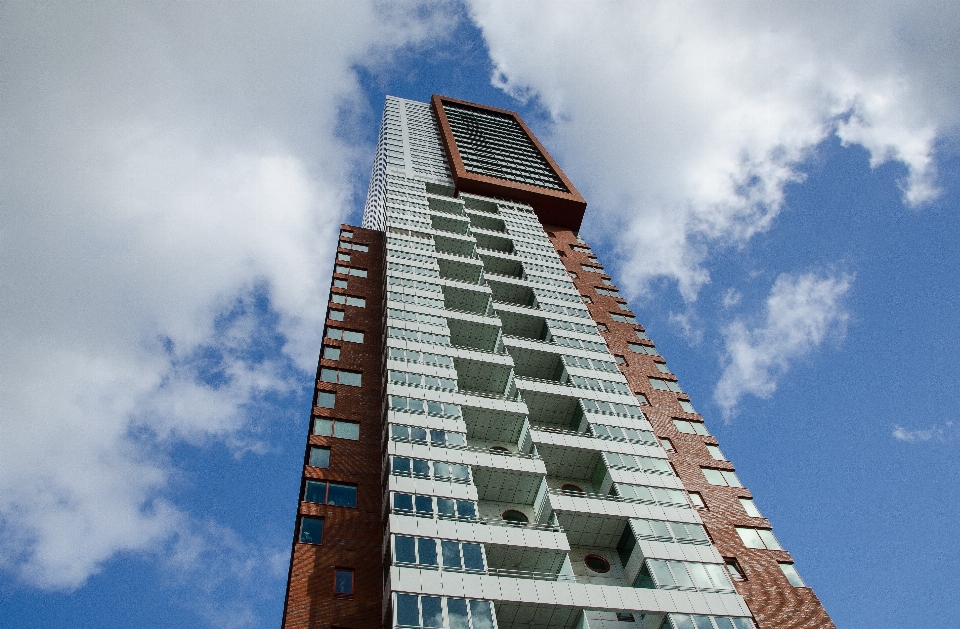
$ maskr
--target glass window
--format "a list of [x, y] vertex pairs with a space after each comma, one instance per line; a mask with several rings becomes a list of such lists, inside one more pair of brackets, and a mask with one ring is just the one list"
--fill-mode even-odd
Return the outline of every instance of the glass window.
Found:
[[322, 504], [325, 502], [326, 494], [326, 482], [322, 481], [307, 480], [305, 484], [304, 497], [304, 501], [313, 503]]
[[679, 432], [686, 434], [695, 434], [694, 428], [691, 423], [685, 420], [674, 419], [673, 421], [676, 428]]
[[680, 406], [683, 411], [687, 413], [695, 413], [694, 407], [692, 405], [689, 401], [682, 400], [678, 400]]
[[624, 357], [620, 355], [615, 355], [614, 357], [616, 362], [619, 364], [626, 364], [626, 361]]
[[736, 581], [741, 581], [746, 580], [744, 572], [735, 558], [725, 558], [725, 566], [731, 578]]
[[394, 545], [395, 547], [394, 558], [397, 563], [409, 563], [413, 564], [417, 563], [415, 545], [415, 538], [403, 536], [396, 536]]
[[335, 569], [335, 596], [340, 597], [352, 597], [353, 593], [353, 570], [349, 569]]
[[438, 565], [438, 557], [436, 544], [436, 540], [425, 538], [417, 538], [418, 563], [422, 565], [429, 565], [434, 566]]
[[484, 563], [480, 544], [464, 542], [462, 545], [463, 559], [463, 568], [470, 570], [484, 570]]
[[720, 460], [727, 460], [723, 454], [718, 446], [714, 445], [707, 444], [706, 449], [713, 459]]
[[422, 627], [435, 628], [443, 627], [442, 611], [441, 606], [441, 598], [433, 596], [421, 596], [422, 622]]
[[333, 284], [333, 286], [337, 288], [346, 289], [347, 287], [347, 280], [345, 279], [334, 279]]
[[447, 599], [447, 613], [450, 625], [450, 629], [470, 629], [467, 610], [467, 601], [464, 599], [452, 599]]
[[709, 468], [701, 468], [704, 475], [708, 483], [715, 485], [726, 486], [727, 484], [720, 470]]
[[404, 626], [412, 626], [416, 627], [420, 626], [418, 596], [405, 594], [397, 594], [397, 624]]
[[324, 345], [322, 352], [322, 358], [327, 360], [331, 360], [335, 361], [340, 359], [341, 349], [338, 347]]
[[393, 508], [398, 510], [411, 511], [413, 510], [413, 496], [409, 494], [399, 493], [394, 493], [394, 501]]
[[359, 438], [360, 423], [342, 420], [337, 420], [334, 425], [333, 436], [335, 437], [353, 440], [358, 440]]
[[750, 528], [736, 527], [736, 530], [745, 546], [749, 548], [760, 549], [764, 549], [766, 548], [756, 529]]
[[299, 542], [313, 544], [321, 544], [322, 540], [323, 524], [323, 519], [314, 517], [303, 516], [301, 519]]
[[328, 315], [328, 319], [339, 321], [343, 321], [345, 312], [341, 310], [331, 309]]
[[461, 568], [460, 546], [456, 541], [441, 540], [441, 548], [444, 567]]
[[357, 372], [340, 371], [339, 378], [340, 383], [349, 386], [361, 386], [361, 382], [362, 374]]
[[365, 308], [365, 298], [355, 297], [351, 296], [347, 296], [346, 304], [351, 306]]
[[770, 529], [757, 529], [757, 532], [767, 549], [776, 550], [782, 550], [782, 547], [777, 540]]
[[752, 498], [739, 498], [740, 503], [744, 509], [748, 516], [755, 517], [762, 517]]
[[664, 449], [669, 452], [674, 452], [675, 450], [673, 445], [669, 438], [660, 438], [659, 440]]
[[655, 364], [657, 369], [661, 372], [663, 373], [667, 373], [667, 374], [671, 373], [669, 369], [665, 363], [656, 362]]
[[735, 472], [726, 470], [722, 470], [721, 472], [727, 484], [731, 487], [743, 487], [742, 483], [739, 480]]
[[309, 454], [309, 465], [313, 467], [322, 468], [328, 468], [330, 460], [330, 449], [326, 448], [311, 446]]
[[778, 565], [790, 584], [796, 587], [805, 587], [805, 585], [792, 563], [779, 563]]
[[327, 504], [337, 506], [352, 507], [356, 507], [357, 494], [357, 490], [356, 486], [349, 485], [331, 482], [329, 485]]
[[318, 391], [317, 396], [317, 401], [316, 406], [326, 408], [333, 408], [335, 405], [336, 396], [335, 392], [322, 391]]

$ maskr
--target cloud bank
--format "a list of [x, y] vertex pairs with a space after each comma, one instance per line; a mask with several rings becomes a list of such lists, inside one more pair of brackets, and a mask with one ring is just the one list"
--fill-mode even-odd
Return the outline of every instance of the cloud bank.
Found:
[[[903, 200], [916, 207], [936, 197], [935, 143], [939, 134], [956, 128], [960, 86], [954, 79], [960, 39], [960, 6], [878, 2], [822, 3], [696, 2], [580, 3], [559, 1], [518, 3], [494, 0], [471, 3], [471, 14], [484, 33], [495, 67], [493, 82], [518, 98], [537, 99], [549, 113], [555, 135], [551, 142], [565, 168], [590, 202], [592, 219], [585, 228], [615, 244], [624, 291], [634, 296], [647, 294], [651, 281], [662, 277], [674, 282], [688, 303], [710, 279], [709, 258], [716, 249], [744, 246], [753, 236], [768, 229], [783, 206], [785, 185], [803, 179], [802, 162], [830, 135], [868, 150], [873, 167], [892, 160], [904, 166]], [[603, 224], [623, 226], [614, 233], [603, 232]]]
[[848, 275], [821, 278], [811, 274], [793, 276], [784, 274], [777, 278], [766, 301], [763, 320], [752, 327], [741, 319], [734, 320], [724, 331], [725, 350], [723, 372], [714, 392], [714, 399], [729, 418], [743, 396], [749, 394], [762, 398], [769, 398], [776, 389], [778, 380], [789, 368], [791, 362], [810, 353], [831, 333], [842, 334], [849, 317], [841, 302], [854, 279]]
[[436, 37], [444, 18], [414, 5], [277, 2], [268, 4], [6, 3], [0, 11], [0, 147], [5, 157], [0, 163], [0, 373], [0, 566], [41, 588], [75, 589], [117, 552], [145, 552], [172, 538], [191, 518], [167, 495], [177, 465], [166, 454], [174, 444], [224, 442], [238, 450], [257, 448], [252, 407], [268, 395], [287, 392], [316, 361], [336, 229], [351, 207], [350, 176], [357, 167], [358, 150], [334, 134], [340, 115], [363, 107], [353, 65], [382, 61], [400, 48]]

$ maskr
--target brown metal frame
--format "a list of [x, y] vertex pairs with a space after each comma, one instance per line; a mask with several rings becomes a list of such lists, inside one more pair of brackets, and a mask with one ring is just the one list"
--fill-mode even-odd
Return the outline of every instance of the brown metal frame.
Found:
[[[431, 99], [431, 106], [437, 118], [456, 189], [465, 192], [520, 201], [531, 205], [542, 223], [555, 225], [576, 231], [580, 228], [587, 203], [532, 132], [515, 112], [468, 102], [434, 94]], [[466, 170], [444, 109], [445, 102], [483, 111], [488, 111], [508, 116], [515, 120], [569, 192], [565, 192], [474, 173]]]

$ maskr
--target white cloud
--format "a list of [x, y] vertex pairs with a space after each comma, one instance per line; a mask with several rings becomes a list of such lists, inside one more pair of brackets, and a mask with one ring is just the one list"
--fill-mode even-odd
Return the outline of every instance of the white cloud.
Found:
[[942, 426], [934, 426], [924, 429], [909, 430], [897, 425], [895, 426], [892, 434], [895, 439], [906, 442], [921, 442], [934, 440], [941, 441], [947, 441], [953, 437], [955, 432], [953, 421], [945, 421]]
[[768, 399], [776, 389], [778, 379], [789, 369], [791, 362], [814, 351], [830, 333], [842, 334], [849, 316], [843, 306], [842, 299], [852, 284], [853, 278], [847, 274], [822, 278], [812, 274], [793, 276], [784, 274], [777, 278], [766, 301], [764, 319], [755, 326], [749, 326], [743, 319], [737, 319], [725, 329], [724, 369], [714, 392], [714, 398], [729, 418], [742, 397], [748, 394]]
[[[444, 17], [413, 5], [279, 2], [266, 4], [7, 3], [0, 10], [0, 152], [0, 374], [0, 566], [43, 588], [75, 589], [116, 553], [154, 548], [190, 522], [168, 487], [177, 465], [163, 454], [175, 443], [222, 441], [239, 450], [259, 448], [248, 408], [266, 394], [289, 390], [291, 375], [315, 365], [336, 229], [351, 208], [350, 176], [360, 167], [358, 150], [334, 134], [340, 114], [364, 109], [353, 66], [384, 61], [397, 48], [435, 36]], [[258, 328], [284, 335], [284, 351], [257, 358]], [[274, 322], [253, 319], [258, 296], [268, 299]]]
[[623, 287], [629, 295], [645, 294], [651, 281], [661, 276], [676, 281], [683, 298], [692, 302], [709, 278], [709, 257], [716, 248], [743, 246], [753, 235], [768, 229], [782, 207], [785, 184], [804, 179], [799, 165], [821, 141], [835, 133], [844, 143], [865, 146], [875, 166], [890, 160], [902, 162], [908, 173], [902, 184], [906, 204], [917, 205], [936, 197], [934, 143], [942, 133], [955, 130], [960, 110], [960, 85], [954, 79], [960, 48], [960, 5], [883, 2], [812, 3], [679, 2], [587, 3], [551, 1], [518, 3], [496, 0], [472, 3], [471, 14], [482, 29], [495, 64], [494, 83], [517, 97], [539, 99], [552, 117], [554, 135], [548, 143], [591, 204], [585, 230], [616, 245]]

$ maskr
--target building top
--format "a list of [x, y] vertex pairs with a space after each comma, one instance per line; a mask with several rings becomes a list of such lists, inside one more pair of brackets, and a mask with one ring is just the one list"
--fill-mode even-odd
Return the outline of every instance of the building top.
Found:
[[431, 105], [436, 116], [456, 189], [466, 192], [521, 201], [532, 206], [542, 223], [579, 231], [587, 203], [520, 117], [514, 112], [433, 94]]

